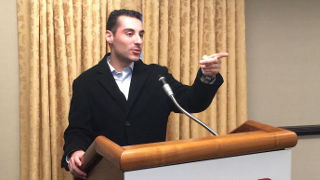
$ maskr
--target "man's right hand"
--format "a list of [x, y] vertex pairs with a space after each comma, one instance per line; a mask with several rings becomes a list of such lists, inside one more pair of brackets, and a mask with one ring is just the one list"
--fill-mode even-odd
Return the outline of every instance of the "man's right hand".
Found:
[[69, 160], [68, 166], [71, 173], [74, 177], [78, 178], [85, 179], [87, 178], [87, 174], [80, 169], [80, 167], [82, 164], [82, 159], [85, 152], [81, 150], [80, 150], [73, 152]]

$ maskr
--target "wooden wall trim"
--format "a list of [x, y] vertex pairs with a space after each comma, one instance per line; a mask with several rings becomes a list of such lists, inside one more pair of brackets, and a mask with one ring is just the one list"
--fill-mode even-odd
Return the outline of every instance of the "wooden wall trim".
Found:
[[289, 130], [294, 132], [299, 136], [316, 135], [320, 135], [320, 125], [304, 125], [300, 126], [287, 126], [281, 127], [281, 128]]

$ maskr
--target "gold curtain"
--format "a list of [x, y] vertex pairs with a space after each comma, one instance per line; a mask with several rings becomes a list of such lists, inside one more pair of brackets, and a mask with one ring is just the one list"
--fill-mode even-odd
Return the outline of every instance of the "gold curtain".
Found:
[[[167, 66], [175, 78], [186, 84], [192, 84], [198, 68], [198, 62], [202, 55], [218, 52], [229, 52], [230, 56], [222, 61], [222, 72], [225, 82], [219, 90], [214, 102], [206, 111], [195, 115], [221, 134], [225, 134], [247, 119], [245, 44], [244, 0], [118, 0], [110, 0], [106, 1], [90, 0], [17, 0], [18, 33], [19, 39], [20, 93], [20, 179], [34, 180], [43, 179], [50, 180], [72, 179], [70, 175], [60, 168], [60, 160], [62, 155], [63, 137], [63, 132], [67, 125], [69, 104], [72, 91], [71, 87], [73, 79], [83, 71], [96, 64], [106, 52], [105, 32], [106, 20], [107, 15], [114, 9], [125, 8], [137, 10], [143, 13], [144, 17], [145, 38], [144, 42], [143, 59], [145, 63], [156, 63]], [[201, 127], [182, 115], [172, 114], [169, 122], [167, 140], [200, 137], [209, 134]]]

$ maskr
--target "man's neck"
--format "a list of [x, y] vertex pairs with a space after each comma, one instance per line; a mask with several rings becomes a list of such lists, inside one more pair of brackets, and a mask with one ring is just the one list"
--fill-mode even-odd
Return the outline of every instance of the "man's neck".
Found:
[[132, 62], [133, 61], [128, 61], [120, 59], [115, 56], [112, 56], [112, 53], [110, 56], [110, 60], [109, 62], [112, 66], [117, 72], [122, 72], [124, 68], [128, 67]]

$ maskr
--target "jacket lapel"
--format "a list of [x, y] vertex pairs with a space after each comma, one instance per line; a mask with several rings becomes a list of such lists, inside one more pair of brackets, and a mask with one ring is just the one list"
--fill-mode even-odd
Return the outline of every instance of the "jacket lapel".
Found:
[[133, 70], [133, 72], [130, 86], [128, 99], [129, 107], [130, 108], [132, 107], [136, 99], [139, 95], [146, 81], [147, 77], [149, 77], [149, 75], [148, 75], [150, 72], [145, 64], [141, 61], [136, 61]]
[[102, 86], [111, 96], [119, 105], [124, 111], [128, 111], [128, 106], [127, 106], [125, 97], [120, 90], [114, 79], [112, 75], [109, 67], [107, 63], [107, 61], [108, 53], [99, 63], [97, 68], [98, 76], [98, 81]]

